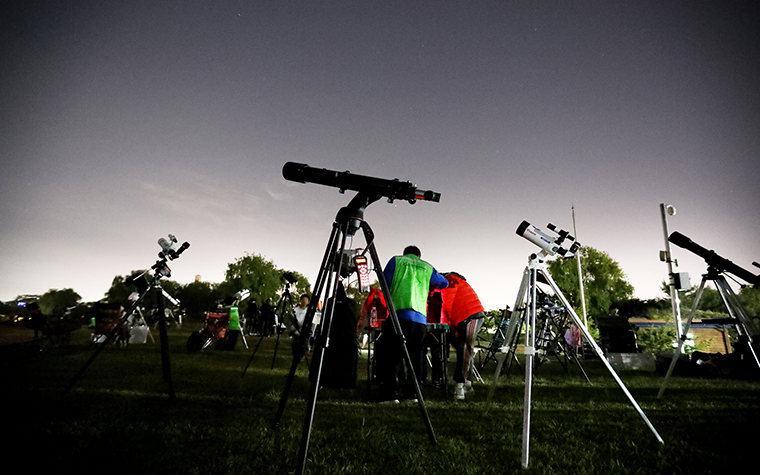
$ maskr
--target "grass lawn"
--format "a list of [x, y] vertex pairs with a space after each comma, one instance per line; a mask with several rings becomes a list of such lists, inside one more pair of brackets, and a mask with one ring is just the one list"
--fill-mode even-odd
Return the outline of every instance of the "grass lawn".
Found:
[[[544, 365], [535, 370], [529, 468], [521, 468], [524, 378], [516, 369], [499, 379], [491, 407], [486, 402], [494, 369], [492, 362], [480, 372], [485, 379], [463, 403], [444, 397], [441, 390], [423, 385], [426, 406], [438, 441], [433, 447], [417, 404], [379, 405], [367, 402], [370, 395], [366, 378], [366, 359], [360, 357], [357, 389], [321, 389], [316, 410], [305, 473], [320, 474], [605, 474], [723, 474], [756, 470], [760, 443], [760, 381], [673, 377], [662, 400], [655, 399], [664, 376], [655, 373], [621, 372], [620, 376], [666, 443], [660, 445], [599, 360], [582, 362], [593, 384], [588, 384], [575, 367], [566, 372], [557, 362]], [[68, 346], [41, 350], [34, 344], [0, 346], [3, 406], [3, 450], [7, 463], [15, 461], [36, 472], [70, 470], [79, 473], [141, 473], [184, 474], [292, 473], [296, 471], [309, 390], [306, 362], [300, 365], [278, 431], [271, 428], [291, 361], [290, 340], [281, 338], [273, 370], [274, 338], [265, 338], [245, 376], [240, 376], [260, 337], [248, 337], [249, 350], [239, 341], [236, 351], [188, 354], [184, 346], [190, 332], [200, 328], [200, 322], [186, 322], [182, 329], [169, 328], [169, 339], [172, 379], [176, 397], [170, 400], [162, 372], [158, 330], [152, 330], [157, 342], [105, 349], [66, 395], [63, 390], [92, 354], [86, 329], [77, 330]]]

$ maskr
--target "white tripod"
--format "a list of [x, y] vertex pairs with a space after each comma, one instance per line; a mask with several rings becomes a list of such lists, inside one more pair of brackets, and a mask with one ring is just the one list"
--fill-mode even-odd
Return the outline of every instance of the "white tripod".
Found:
[[519, 326], [523, 319], [522, 312], [528, 312], [524, 320], [526, 325], [524, 354], [526, 358], [525, 367], [525, 383], [523, 425], [522, 456], [522, 467], [527, 469], [529, 462], [530, 425], [534, 360], [536, 345], [536, 314], [537, 279], [540, 274], [549, 285], [569, 313], [574, 323], [580, 330], [585, 341], [589, 343], [646, 424], [660, 443], [664, 443], [662, 439], [658, 433], [603, 354], [601, 350], [580, 319], [547, 270], [544, 260], [546, 253], [542, 251], [539, 255], [533, 254], [529, 257], [529, 263], [525, 268], [512, 315], [501, 352], [497, 359], [497, 366], [488, 399], [490, 404], [495, 386], [508, 352], [517, 345], [512, 345], [513, 339], [519, 337]]

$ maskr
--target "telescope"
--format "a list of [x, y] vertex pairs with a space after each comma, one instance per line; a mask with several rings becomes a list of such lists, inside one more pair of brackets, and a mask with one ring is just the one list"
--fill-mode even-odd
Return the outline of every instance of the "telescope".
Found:
[[246, 299], [250, 296], [251, 292], [249, 289], [243, 289], [235, 294], [234, 296], [236, 300], [241, 301], [242, 301]]
[[[756, 288], [760, 288], [760, 275], [755, 275], [727, 259], [722, 257], [712, 250], [708, 250], [696, 243], [686, 236], [678, 232], [674, 232], [668, 237], [668, 241], [680, 247], [690, 251], [698, 256], [703, 258], [708, 265], [719, 272], [727, 272], [751, 284]], [[752, 263], [757, 266], [757, 263]]]
[[[546, 227], [556, 233], [556, 237], [550, 235], [545, 233], [539, 228], [524, 220], [517, 229], [516, 233], [541, 248], [544, 255], [549, 256], [557, 254], [565, 258], [572, 258], [581, 246], [569, 232], [562, 229], [558, 230], [556, 226], [550, 223]], [[570, 246], [566, 248], [562, 246], [566, 240], [571, 242]]]
[[161, 259], [166, 259], [173, 260], [179, 258], [180, 254], [186, 250], [191, 245], [187, 242], [184, 242], [179, 249], [175, 249], [174, 245], [177, 241], [176, 237], [171, 234], [168, 235], [169, 239], [168, 240], [162, 237], [158, 239], [158, 243], [162, 250], [158, 254]]
[[282, 175], [287, 180], [302, 183], [309, 182], [338, 188], [342, 194], [346, 190], [351, 190], [370, 195], [386, 197], [390, 203], [396, 200], [405, 200], [412, 204], [419, 200], [439, 202], [440, 198], [440, 193], [428, 190], [420, 190], [412, 182], [403, 182], [398, 179], [385, 179], [355, 174], [346, 171], [342, 172], [311, 167], [306, 164], [288, 162], [283, 166]]

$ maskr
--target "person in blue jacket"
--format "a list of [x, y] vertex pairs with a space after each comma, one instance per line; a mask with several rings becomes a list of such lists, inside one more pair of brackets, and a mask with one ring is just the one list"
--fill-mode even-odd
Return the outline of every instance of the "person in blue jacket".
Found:
[[[415, 375], [420, 375], [423, 353], [423, 342], [426, 334], [427, 312], [427, 298], [430, 287], [441, 289], [448, 286], [448, 281], [429, 263], [421, 259], [421, 252], [417, 246], [407, 246], [401, 256], [393, 256], [385, 267], [383, 273], [389, 288], [391, 300], [395, 309], [411, 361], [412, 369]], [[382, 328], [382, 337], [378, 340], [377, 357], [378, 378], [380, 385], [380, 401], [396, 401], [400, 398], [416, 398], [415, 386], [410, 374], [403, 372], [403, 354], [401, 346], [401, 336], [396, 334], [391, 321], [386, 319]], [[398, 392], [403, 384], [403, 392]]]

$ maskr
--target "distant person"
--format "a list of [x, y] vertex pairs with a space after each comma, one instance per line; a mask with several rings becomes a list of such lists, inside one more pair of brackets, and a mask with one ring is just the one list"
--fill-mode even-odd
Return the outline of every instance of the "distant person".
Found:
[[[377, 345], [378, 375], [380, 386], [379, 401], [396, 401], [400, 398], [416, 398], [415, 382], [410, 373], [404, 374], [401, 338], [405, 339], [407, 351], [411, 360], [412, 371], [417, 378], [421, 371], [423, 344], [426, 335], [427, 311], [427, 299], [430, 286], [439, 289], [448, 287], [448, 281], [429, 263], [421, 259], [421, 251], [415, 246], [409, 246], [404, 249], [403, 255], [391, 258], [384, 270], [383, 274], [390, 290], [390, 296], [398, 317], [402, 335], [397, 335], [391, 321], [386, 320], [383, 326], [383, 333]], [[403, 393], [399, 391], [399, 384], [403, 384]]]
[[267, 336], [272, 336], [275, 334], [276, 320], [275, 310], [271, 303], [271, 299], [267, 299], [262, 306], [261, 309], [262, 335]]
[[299, 354], [303, 348], [300, 336], [303, 330], [303, 327], [310, 302], [310, 296], [307, 294], [302, 294], [299, 298], [298, 305], [293, 310], [293, 318], [289, 326], [290, 335], [292, 338], [292, 348], [294, 357], [298, 357], [305, 356]]
[[34, 331], [34, 338], [37, 339], [43, 336], [44, 327], [46, 323], [46, 319], [41, 310], [37, 302], [32, 302], [27, 308], [29, 312], [30, 316], [31, 324]]
[[442, 317], [447, 319], [454, 337], [454, 344], [456, 348], [456, 367], [453, 377], [455, 382], [454, 397], [459, 400], [465, 400], [465, 393], [472, 390], [472, 384], [469, 377], [473, 367], [473, 348], [475, 339], [482, 325], [485, 315], [483, 306], [475, 292], [463, 276], [455, 272], [444, 274], [448, 282], [448, 287], [440, 291], [442, 299]]
[[294, 309], [293, 313], [294, 319], [290, 324], [290, 329], [291, 335], [299, 336], [304, 324], [305, 318], [310, 302], [310, 298], [308, 294], [302, 294], [299, 298], [298, 305]]
[[228, 328], [225, 334], [225, 338], [224, 349], [229, 351], [234, 350], [241, 329], [240, 322], [239, 310], [237, 306], [238, 302], [236, 298], [230, 296], [225, 299], [224, 306], [229, 312], [229, 321]]
[[259, 313], [259, 309], [254, 298], [251, 298], [248, 303], [248, 306], [245, 313], [245, 331], [247, 335], [251, 335], [255, 333], [260, 327], [260, 323], [259, 321], [260, 317]]

